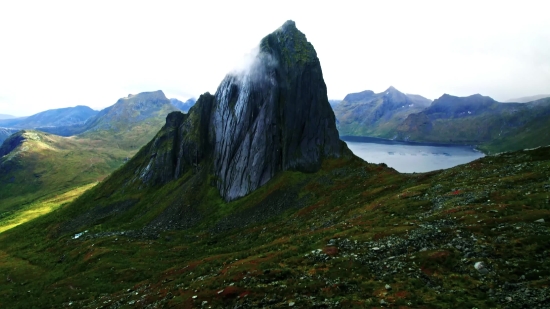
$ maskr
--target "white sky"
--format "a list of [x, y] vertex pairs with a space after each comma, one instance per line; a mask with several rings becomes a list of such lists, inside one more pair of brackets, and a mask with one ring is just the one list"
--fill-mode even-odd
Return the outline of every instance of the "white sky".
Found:
[[0, 1], [0, 114], [30, 115], [47, 109], [79, 105], [87, 105], [96, 109], [107, 107], [128, 94], [161, 89], [170, 97], [185, 99], [209, 91], [213, 93], [225, 75], [268, 34], [291, 18], [314, 46], [320, 59], [330, 99], [342, 99], [346, 94], [369, 89], [379, 93], [392, 85], [403, 92], [420, 94], [433, 100], [445, 93], [462, 96], [479, 93], [501, 100], [550, 92], [550, 21], [547, 1], [431, 1], [255, 1], [60, 1]]

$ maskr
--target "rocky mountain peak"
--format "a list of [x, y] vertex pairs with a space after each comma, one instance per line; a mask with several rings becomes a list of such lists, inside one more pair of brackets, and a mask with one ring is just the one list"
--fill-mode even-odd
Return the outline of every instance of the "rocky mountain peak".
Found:
[[[172, 125], [163, 129], [165, 133], [152, 142], [150, 160], [143, 164], [140, 178], [145, 182], [154, 179], [166, 180], [184, 174], [186, 170], [197, 165], [206, 166], [211, 165], [211, 172], [216, 176], [218, 189], [223, 198], [228, 201], [244, 196], [261, 186], [274, 177], [277, 172], [287, 170], [313, 172], [319, 169], [324, 158], [341, 156], [350, 153], [344, 143], [340, 141], [333, 113], [328, 100], [319, 60], [313, 47], [291, 21], [287, 21], [284, 25], [261, 40], [258, 52], [248, 68], [228, 74], [221, 83], [214, 95], [203, 94], [185, 117], [169, 116], [170, 120], [181, 119], [177, 129]], [[165, 144], [169, 140], [173, 145], [167, 150], [159, 154], [159, 148], [166, 149]]]

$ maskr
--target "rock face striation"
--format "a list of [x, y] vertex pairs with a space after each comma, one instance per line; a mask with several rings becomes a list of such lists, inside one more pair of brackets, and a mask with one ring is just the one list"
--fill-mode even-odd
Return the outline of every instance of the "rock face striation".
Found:
[[296, 27], [294, 21], [287, 21], [283, 26], [261, 40], [257, 53], [253, 55], [248, 67], [232, 72], [225, 77], [214, 95], [205, 92], [187, 114], [176, 112], [168, 115], [166, 125], [149, 146], [149, 157], [135, 173], [146, 184], [163, 183], [179, 177], [191, 168], [208, 167], [216, 178], [216, 184], [222, 197], [228, 201], [244, 196], [266, 183], [279, 171], [290, 170], [313, 172], [319, 169], [324, 158], [351, 154], [339, 137], [335, 122], [335, 117], [328, 100], [319, 60], [313, 47]]

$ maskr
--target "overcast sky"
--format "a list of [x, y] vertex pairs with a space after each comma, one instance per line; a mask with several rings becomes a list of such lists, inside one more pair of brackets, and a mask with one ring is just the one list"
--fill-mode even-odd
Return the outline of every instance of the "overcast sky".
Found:
[[330, 99], [342, 99], [346, 94], [369, 89], [379, 93], [392, 85], [402, 92], [419, 94], [434, 100], [445, 93], [462, 96], [478, 93], [503, 101], [511, 98], [550, 93], [550, 19], [545, 1], [375, 1], [327, 1], [325, 5], [316, 1], [159, 1], [4, 1], [0, 2], [0, 114], [28, 115], [48, 109], [86, 104], [97, 110], [113, 104], [121, 97], [145, 91], [162, 90], [169, 96], [184, 100], [208, 91], [213, 93], [225, 75], [268, 34], [291, 18], [314, 46], [320, 59]]

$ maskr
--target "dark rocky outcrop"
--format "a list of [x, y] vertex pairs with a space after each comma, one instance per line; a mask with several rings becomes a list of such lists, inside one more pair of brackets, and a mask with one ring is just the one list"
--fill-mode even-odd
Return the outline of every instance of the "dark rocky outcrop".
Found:
[[334, 114], [329, 104], [319, 60], [313, 47], [296, 27], [294, 21], [287, 21], [283, 26], [263, 39], [250, 67], [228, 74], [222, 82], [213, 96], [207, 93], [201, 96], [187, 114], [173, 113], [168, 116], [166, 125], [149, 146], [147, 154], [148, 158], [136, 172], [136, 177], [150, 185], [166, 182], [182, 175], [191, 168], [210, 168], [216, 179], [216, 184], [222, 197], [227, 201], [246, 195], [271, 180], [278, 171], [289, 170], [311, 172], [318, 171], [325, 157], [338, 157], [350, 153], [344, 143], [339, 140]]

